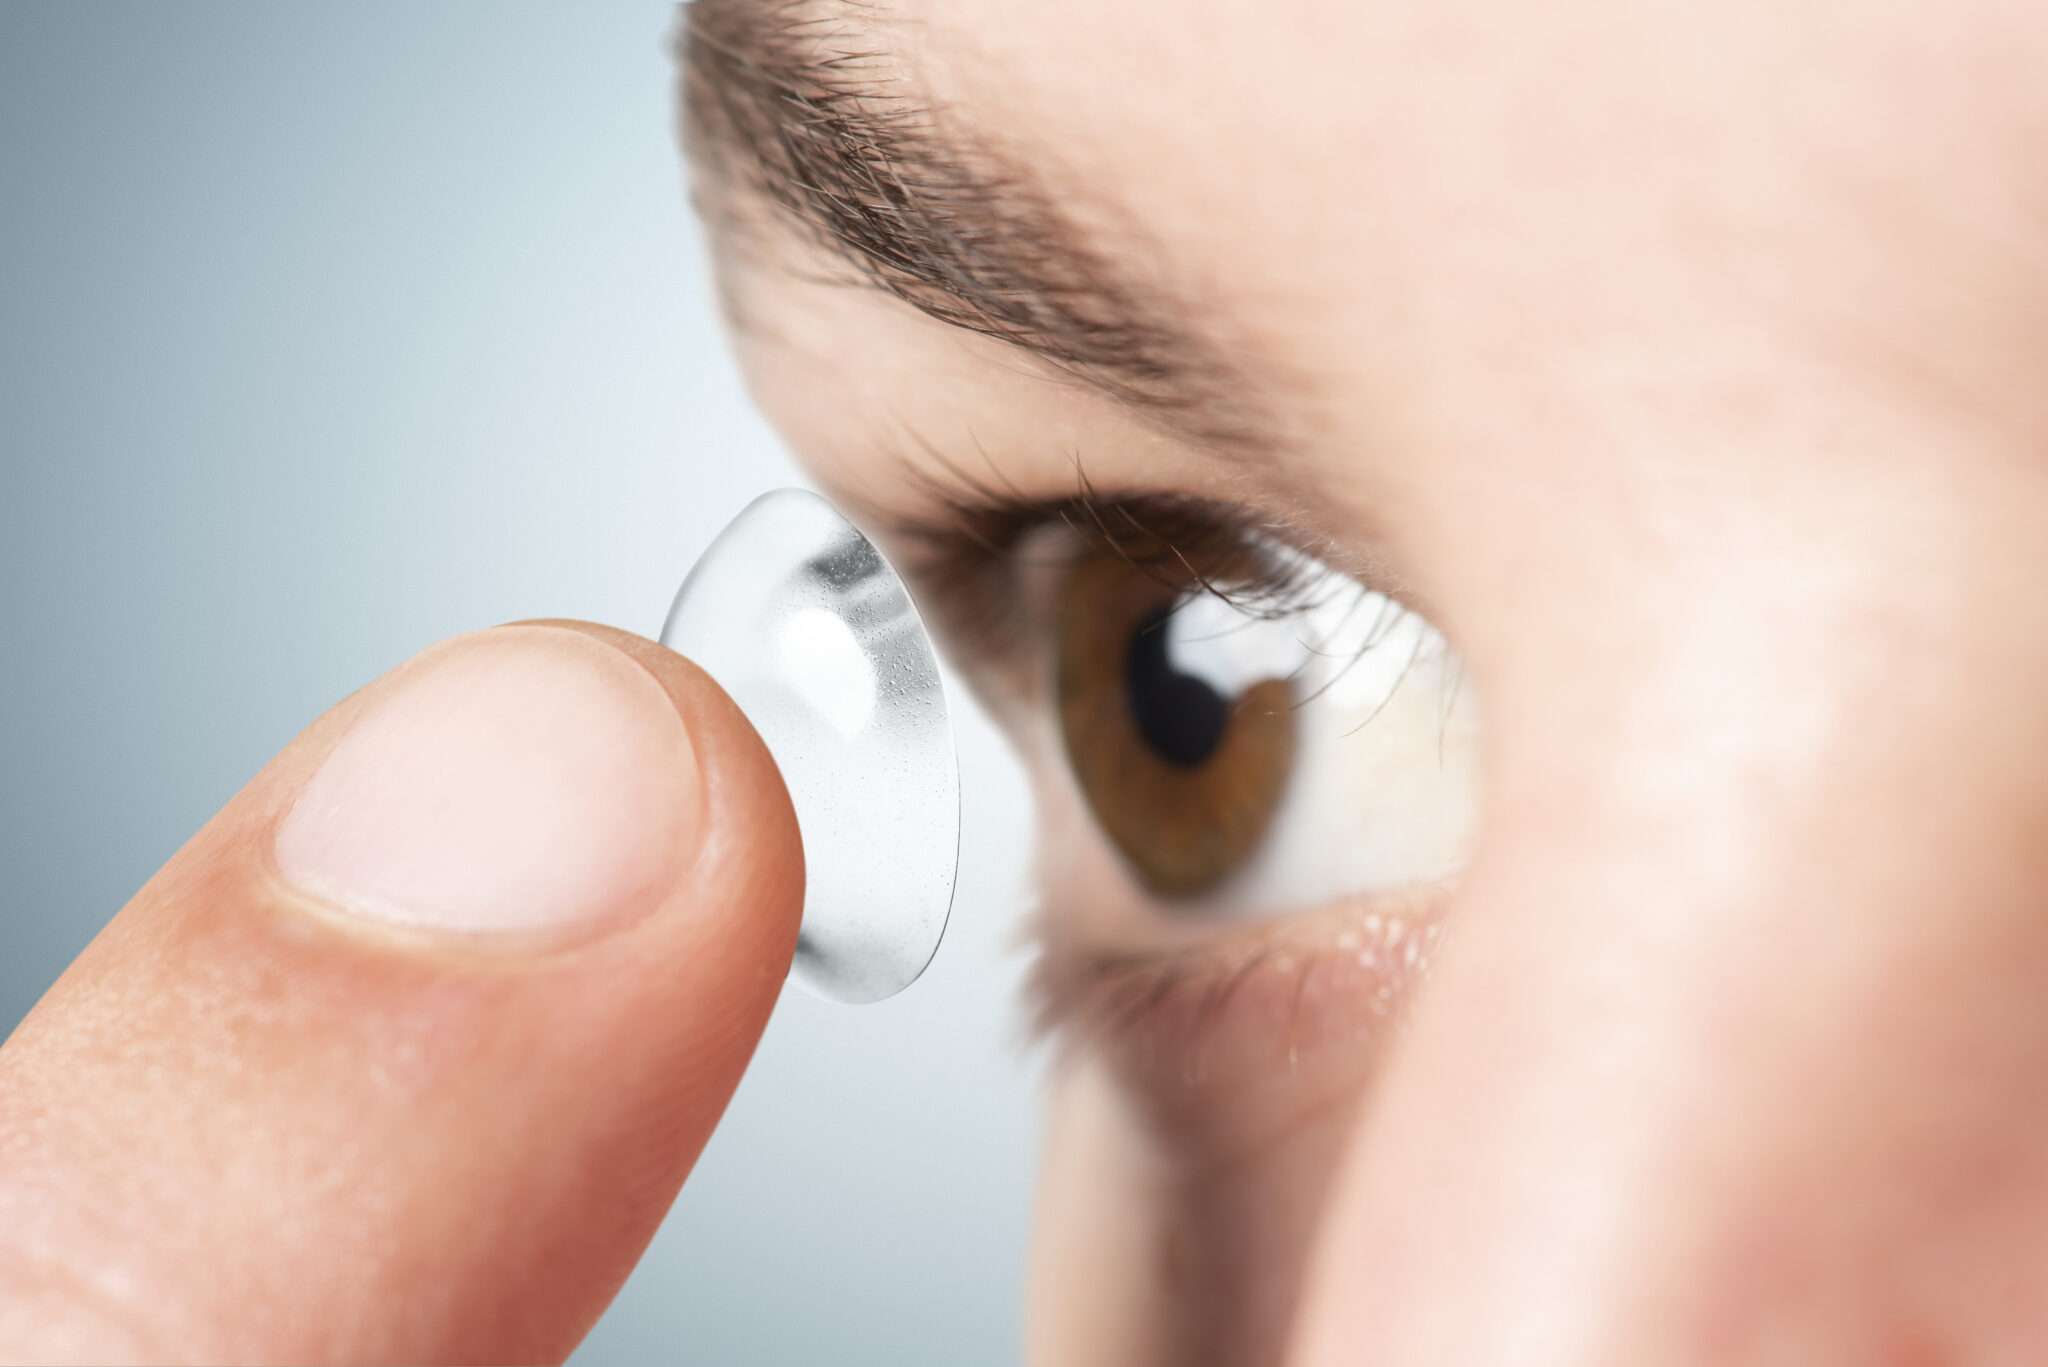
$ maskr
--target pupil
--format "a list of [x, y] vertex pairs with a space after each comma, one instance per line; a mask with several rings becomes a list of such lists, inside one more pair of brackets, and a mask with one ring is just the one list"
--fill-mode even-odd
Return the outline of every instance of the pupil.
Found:
[[1148, 745], [1166, 762], [1190, 769], [1203, 763], [1218, 749], [1229, 718], [1230, 702], [1198, 676], [1177, 671], [1169, 657], [1169, 622], [1173, 609], [1168, 606], [1141, 620], [1131, 640], [1126, 662], [1127, 695], [1138, 730]]

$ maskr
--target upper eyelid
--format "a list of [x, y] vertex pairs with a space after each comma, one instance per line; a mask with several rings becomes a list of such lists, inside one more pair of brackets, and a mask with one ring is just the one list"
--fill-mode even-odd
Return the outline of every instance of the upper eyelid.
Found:
[[1181, 494], [1150, 492], [1103, 494], [1083, 481], [1075, 494], [1041, 499], [975, 485], [973, 494], [942, 493], [943, 513], [889, 520], [884, 530], [908, 575], [928, 599], [934, 615], [966, 650], [999, 661], [1016, 653], [1023, 551], [1042, 529], [1065, 527], [1074, 540], [1068, 554], [1093, 552], [1118, 555], [1142, 573], [1152, 573], [1179, 586], [1189, 580], [1251, 615], [1283, 615], [1307, 606], [1334, 572], [1306, 555], [1276, 555], [1285, 543], [1245, 510]]

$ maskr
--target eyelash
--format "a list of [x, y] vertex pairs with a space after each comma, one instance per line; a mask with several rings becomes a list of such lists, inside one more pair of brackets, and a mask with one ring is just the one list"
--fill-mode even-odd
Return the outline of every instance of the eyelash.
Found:
[[1177, 583], [1192, 576], [1201, 590], [1251, 618], [1284, 618], [1322, 605], [1338, 594], [1359, 592], [1358, 582], [1299, 549], [1299, 539], [1277, 525], [1249, 526], [1243, 511], [1185, 495], [1145, 492], [1104, 496], [1077, 470], [1077, 490], [1066, 496], [1035, 499], [969, 482], [970, 497], [935, 487], [927, 491], [945, 510], [935, 518], [898, 520], [890, 529], [914, 578], [926, 587], [935, 607], [969, 646], [998, 652], [1013, 642], [1021, 624], [1008, 576], [989, 571], [1018, 565], [1024, 543], [1042, 528], [1065, 527], [1084, 551], [1118, 556], [1139, 572]]
[[[1445, 888], [1419, 887], [1395, 896], [1383, 896], [1335, 921], [1326, 915], [1305, 926], [1275, 923], [1258, 936], [1224, 945], [1204, 944], [1152, 952], [1090, 956], [1076, 961], [1042, 953], [1029, 980], [1033, 1037], [1077, 1044], [1108, 1041], [1126, 1050], [1162, 1052], [1171, 1047], [1196, 1055], [1234, 1002], [1253, 989], [1284, 1005], [1281, 1035], [1291, 1053], [1301, 1031], [1305, 999], [1314, 983], [1356, 962], [1354, 948], [1336, 956], [1343, 964], [1332, 965], [1329, 945], [1370, 945], [1384, 951], [1374, 970], [1383, 974], [1365, 1008], [1377, 1017], [1387, 1017], [1439, 954], [1442, 925], [1435, 919]], [[1405, 929], [1398, 943], [1388, 937], [1396, 925]]]
[[[1170, 493], [1101, 494], [1077, 467], [1077, 490], [1065, 497], [1031, 498], [981, 484], [948, 464], [951, 478], [970, 495], [926, 480], [926, 493], [947, 511], [934, 518], [899, 518], [890, 527], [906, 568], [956, 640], [972, 652], [999, 659], [1013, 656], [1029, 629], [1010, 572], [1021, 566], [1022, 546], [1040, 529], [1064, 526], [1080, 544], [1067, 552], [1108, 554], [1177, 587], [1193, 577], [1201, 594], [1223, 602], [1248, 619], [1283, 619], [1343, 601], [1347, 611], [1378, 595], [1370, 586], [1300, 549], [1304, 539], [1277, 523], [1248, 527], [1244, 511], [1199, 498]], [[1377, 616], [1359, 651], [1360, 655], [1401, 625], [1410, 610], [1396, 603], [1394, 611]], [[1305, 707], [1336, 681], [1336, 677], [1293, 704]]]

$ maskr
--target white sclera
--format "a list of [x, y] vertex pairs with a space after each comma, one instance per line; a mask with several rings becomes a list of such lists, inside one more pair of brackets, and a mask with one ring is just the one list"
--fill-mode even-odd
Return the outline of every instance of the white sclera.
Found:
[[872, 544], [821, 497], [786, 488], [758, 497], [729, 524], [692, 569], [675, 599], [661, 642], [696, 662], [726, 690], [763, 737], [791, 794], [805, 850], [806, 895], [792, 976], [822, 996], [850, 1003], [876, 1002], [903, 990], [920, 975], [938, 948], [950, 911], [958, 859], [959, 785], [956, 752], [942, 683], [928, 635], [901, 581]]

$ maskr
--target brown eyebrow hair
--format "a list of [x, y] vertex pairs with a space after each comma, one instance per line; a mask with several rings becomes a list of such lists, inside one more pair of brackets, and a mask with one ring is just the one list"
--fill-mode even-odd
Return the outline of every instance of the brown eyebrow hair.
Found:
[[[699, 173], [727, 194], [742, 188], [853, 268], [856, 276], [939, 321], [1021, 348], [1191, 436], [1224, 445], [1263, 444], [1271, 429], [1230, 349], [1193, 321], [1203, 312], [1139, 277], [1134, 265], [1148, 254], [1134, 229], [1125, 250], [1112, 255], [1015, 156], [918, 100], [899, 63], [878, 47], [872, 31], [887, 18], [880, 0], [695, 0], [682, 6], [676, 37], [684, 147]], [[730, 232], [739, 218], [727, 211], [718, 226]]]

